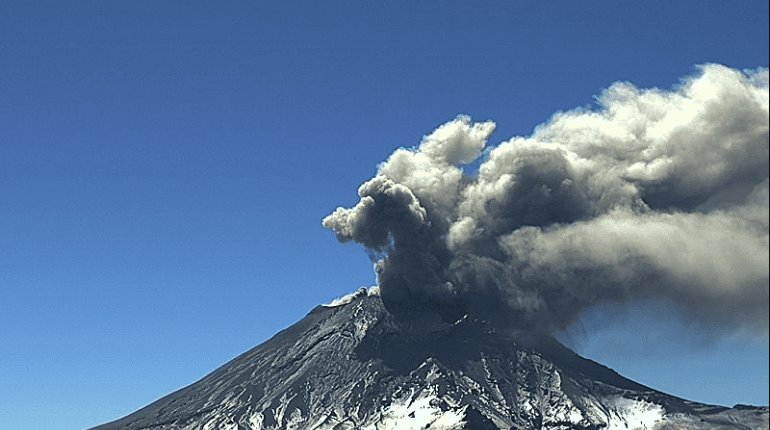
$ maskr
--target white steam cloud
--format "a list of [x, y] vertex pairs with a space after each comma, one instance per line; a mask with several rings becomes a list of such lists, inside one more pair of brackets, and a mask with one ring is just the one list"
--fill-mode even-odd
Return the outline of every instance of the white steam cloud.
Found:
[[407, 319], [433, 312], [450, 322], [468, 312], [525, 328], [548, 331], [568, 326], [587, 308], [603, 302], [653, 298], [669, 298], [701, 321], [733, 328], [747, 328], [768, 334], [768, 69], [741, 71], [712, 64], [699, 67], [698, 75], [685, 79], [675, 90], [641, 89], [627, 83], [615, 83], [598, 97], [598, 110], [579, 109], [558, 113], [527, 137], [515, 137], [487, 152], [476, 176], [465, 175], [462, 166], [479, 159], [495, 126], [492, 122], [475, 123], [463, 115], [437, 128], [416, 148], [396, 150], [379, 168], [376, 176], [359, 187], [360, 202], [352, 208], [339, 208], [322, 221], [342, 242], [356, 241], [381, 257], [376, 266], [383, 301], [392, 313]]

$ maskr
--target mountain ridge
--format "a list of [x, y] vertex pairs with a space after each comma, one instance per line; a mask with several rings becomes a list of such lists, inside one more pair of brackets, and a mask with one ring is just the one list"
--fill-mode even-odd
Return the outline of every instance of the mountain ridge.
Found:
[[552, 338], [506, 333], [482, 320], [465, 318], [452, 323], [407, 327], [388, 313], [377, 293], [361, 289], [336, 304], [316, 307], [299, 322], [277, 333], [272, 338], [237, 357], [191, 385], [182, 388], [121, 419], [96, 427], [92, 430], [190, 430], [194, 429], [267, 430], [429, 429], [433, 430], [488, 429], [679, 429], [696, 428], [719, 429], [768, 429], [768, 409], [746, 406], [730, 408], [687, 401], [639, 384], [596, 362], [579, 356]]

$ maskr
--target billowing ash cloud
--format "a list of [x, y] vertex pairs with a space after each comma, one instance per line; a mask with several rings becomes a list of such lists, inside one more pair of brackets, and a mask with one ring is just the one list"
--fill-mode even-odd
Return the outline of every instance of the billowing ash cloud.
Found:
[[[569, 326], [585, 308], [607, 301], [659, 298], [672, 300], [701, 321], [768, 332], [768, 70], [742, 72], [718, 65], [705, 65], [673, 91], [638, 88], [628, 83], [616, 83], [598, 97], [598, 110], [578, 109], [558, 113], [527, 137], [514, 137], [485, 153], [485, 144], [496, 126], [491, 122], [474, 123], [464, 115], [439, 127], [413, 149], [397, 149], [359, 189], [360, 202], [352, 208], [339, 208], [322, 223], [334, 231], [341, 242], [356, 241], [381, 257], [375, 265], [382, 297], [390, 311], [406, 319], [433, 313], [450, 322], [466, 313], [507, 322], [526, 329], [551, 330]], [[484, 157], [476, 176], [466, 175], [461, 167]]]

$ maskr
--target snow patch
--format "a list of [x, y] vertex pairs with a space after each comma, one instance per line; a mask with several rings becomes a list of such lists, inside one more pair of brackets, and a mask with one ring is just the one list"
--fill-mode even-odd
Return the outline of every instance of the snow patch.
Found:
[[393, 429], [404, 430], [420, 430], [424, 429], [439, 430], [462, 430], [466, 424], [464, 420], [467, 405], [458, 409], [443, 410], [438, 406], [440, 401], [435, 394], [423, 391], [416, 398], [409, 394], [397, 400], [387, 407], [377, 421], [366, 426], [363, 430], [389, 430]]
[[264, 416], [261, 412], [258, 412], [251, 414], [248, 418], [247, 422], [251, 429], [258, 430], [262, 429], [264, 420]]
[[607, 425], [607, 430], [650, 430], [654, 429], [657, 423], [662, 420], [665, 410], [659, 405], [643, 401], [630, 399], [623, 397], [617, 397], [613, 399], [607, 399], [607, 402], [610, 407]]
[[337, 307], [346, 305], [356, 299], [360, 297], [364, 297], [379, 296], [380, 292], [379, 286], [373, 286], [368, 288], [364, 287], [359, 288], [357, 291], [335, 299], [329, 303], [323, 304], [321, 306], [329, 308]]

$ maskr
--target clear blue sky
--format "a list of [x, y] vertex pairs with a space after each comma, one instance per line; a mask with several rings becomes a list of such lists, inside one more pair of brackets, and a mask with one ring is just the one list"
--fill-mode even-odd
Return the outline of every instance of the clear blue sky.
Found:
[[[360, 247], [339, 245], [319, 221], [337, 206], [356, 203], [355, 189], [395, 147], [414, 145], [437, 125], [462, 113], [498, 122], [493, 144], [516, 134], [528, 134], [555, 111], [593, 103], [592, 97], [615, 80], [628, 80], [640, 86], [670, 87], [700, 63], [717, 62], [742, 69], [768, 65], [768, 1], [534, 1], [530, 2], [388, 1], [271, 2], [117, 1], [45, 2], [0, 0], [0, 429], [78, 429], [117, 418], [195, 380], [302, 317], [311, 307], [374, 281], [370, 262]], [[727, 404], [768, 402], [768, 338], [712, 339], [658, 305], [647, 304], [622, 312], [610, 327], [593, 330], [590, 314], [569, 341], [581, 352], [645, 384], [694, 400]]]

